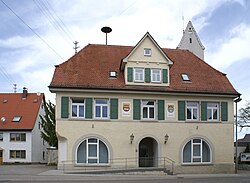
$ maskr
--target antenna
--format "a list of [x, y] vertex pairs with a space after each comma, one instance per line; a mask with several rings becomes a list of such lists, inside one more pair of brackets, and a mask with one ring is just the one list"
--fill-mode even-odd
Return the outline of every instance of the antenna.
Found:
[[107, 44], [107, 33], [109, 33], [113, 30], [111, 28], [106, 26], [107, 27], [103, 27], [102, 26], [101, 31], [106, 34], [106, 46]]
[[17, 84], [13, 84], [14, 93], [18, 92], [17, 91]]
[[182, 15], [182, 19], [183, 27], [183, 35], [184, 33], [184, 15]]
[[76, 45], [80, 42], [75, 41], [75, 42], [72, 43], [76, 46], [73, 47], [74, 50], [75, 48], [75, 55], [77, 53], [77, 49], [80, 47]]

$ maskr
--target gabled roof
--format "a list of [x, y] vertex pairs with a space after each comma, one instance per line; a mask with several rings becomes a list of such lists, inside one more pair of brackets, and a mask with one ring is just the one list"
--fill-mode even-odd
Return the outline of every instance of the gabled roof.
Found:
[[147, 38], [149, 38], [155, 46], [156, 46], [163, 56], [167, 61], [169, 65], [172, 65], [173, 63], [168, 57], [166, 54], [154, 39], [150, 34], [148, 31], [136, 45], [133, 49], [132, 48], [128, 55], [124, 58], [122, 60], [120, 68], [122, 70], [124, 70], [124, 65], [127, 61], [127, 60], [136, 50], [141, 43]]
[[[22, 99], [22, 93], [0, 93], [0, 131], [3, 130], [32, 130], [34, 127], [37, 118], [39, 114], [39, 110], [41, 105], [41, 102], [45, 100], [44, 98], [44, 94], [42, 92], [39, 96], [35, 93], [28, 93], [27, 97], [24, 99]], [[21, 116], [21, 118], [19, 122], [12, 122], [12, 121], [15, 116]]]
[[[172, 49], [162, 49], [167, 56], [174, 63], [170, 68], [170, 86], [166, 87], [162, 87], [125, 85], [124, 72], [120, 70], [120, 63], [123, 58], [125, 58], [135, 47], [127, 46], [95, 45], [89, 44], [75, 55], [65, 62], [57, 66], [56, 67], [52, 80], [49, 87], [52, 92], [54, 92], [58, 89], [104, 89], [118, 90], [143, 91], [171, 92], [194, 93], [221, 94], [232, 95], [238, 95], [238, 92], [233, 87], [227, 78], [226, 75], [216, 70], [189, 51], [188, 50]], [[182, 73], [187, 73], [191, 81], [187, 82], [182, 81], [181, 76]], [[109, 77], [109, 71], [117, 71], [117, 79]]]
[[204, 50], [205, 48], [202, 43], [195, 29], [194, 28], [194, 27], [191, 21], [189, 21], [184, 32], [183, 33], [182, 39], [181, 40], [178, 46], [176, 47], [179, 48], [180, 48], [183, 43], [183, 42], [185, 39], [185, 37], [189, 31], [189, 28], [191, 28], [191, 31], [194, 33], [195, 37], [197, 40], [202, 49]]
[[250, 143], [250, 134], [245, 134], [244, 138], [240, 139], [238, 139], [238, 142], [246, 142]]

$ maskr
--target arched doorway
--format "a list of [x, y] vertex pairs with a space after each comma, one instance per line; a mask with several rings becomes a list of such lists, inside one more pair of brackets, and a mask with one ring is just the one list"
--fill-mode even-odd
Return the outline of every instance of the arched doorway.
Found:
[[158, 150], [158, 144], [155, 139], [154, 139], [150, 137], [145, 137], [147, 138], [142, 139], [139, 144], [139, 167], [155, 167], [157, 166]]

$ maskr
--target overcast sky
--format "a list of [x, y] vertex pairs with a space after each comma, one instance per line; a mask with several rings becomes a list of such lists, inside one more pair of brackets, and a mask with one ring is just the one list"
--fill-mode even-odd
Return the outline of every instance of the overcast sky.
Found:
[[70, 58], [74, 53], [74, 41], [78, 41], [81, 50], [88, 44], [105, 44], [105, 35], [101, 31], [102, 26], [110, 26], [113, 30], [108, 36], [108, 44], [115, 45], [125, 45], [134, 46], [144, 35], [148, 31], [162, 48], [176, 48], [180, 41], [182, 36], [182, 31], [186, 26], [189, 20], [191, 20], [205, 48], [205, 61], [215, 68], [225, 73], [237, 91], [242, 94], [242, 101], [239, 106], [243, 108], [247, 101], [250, 101], [250, 47], [250, 1], [246, 0], [126, 0], [21, 0], [0, 0], [0, 81], [1, 85], [0, 92], [13, 92], [13, 84], [17, 83], [17, 92], [22, 92], [22, 87], [27, 87], [30, 92], [44, 92], [47, 100], [54, 101], [55, 95], [50, 93], [48, 89], [54, 70], [54, 66], [63, 62]]

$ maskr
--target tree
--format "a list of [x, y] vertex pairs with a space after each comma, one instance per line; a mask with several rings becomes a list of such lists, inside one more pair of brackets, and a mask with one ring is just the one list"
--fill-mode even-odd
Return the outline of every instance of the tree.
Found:
[[246, 127], [250, 127], [250, 102], [247, 103], [245, 108], [241, 108], [239, 111], [239, 117], [238, 115], [239, 119], [238, 122], [238, 126], [242, 128]]
[[45, 104], [45, 115], [40, 115], [41, 123], [41, 125], [43, 129], [41, 132], [41, 136], [50, 146], [58, 148], [58, 140], [56, 135], [55, 126], [56, 128], [55, 115], [55, 105], [49, 101], [49, 102]]

